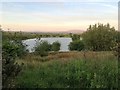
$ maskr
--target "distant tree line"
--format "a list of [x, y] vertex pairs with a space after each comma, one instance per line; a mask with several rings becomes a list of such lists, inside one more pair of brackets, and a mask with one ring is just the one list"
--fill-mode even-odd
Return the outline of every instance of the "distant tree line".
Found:
[[19, 32], [5, 31], [2, 30], [2, 32], [4, 39], [18, 40], [24, 40], [34, 38], [39, 38], [39, 39], [43, 37], [69, 37], [69, 34], [64, 34], [50, 33], [37, 33], [27, 32], [23, 32], [19, 31]]

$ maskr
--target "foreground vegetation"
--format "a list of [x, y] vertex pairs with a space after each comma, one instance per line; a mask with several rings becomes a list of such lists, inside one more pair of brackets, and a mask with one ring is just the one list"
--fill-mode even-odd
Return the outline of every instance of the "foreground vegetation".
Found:
[[118, 65], [117, 59], [118, 58], [113, 55], [113, 52], [85, 52], [87, 53], [81, 52], [71, 52], [67, 53], [50, 53], [49, 56], [45, 57], [43, 57], [37, 56], [33, 54], [28, 55], [23, 59], [21, 59], [17, 60], [19, 64], [22, 63], [24, 63], [25, 64], [23, 69], [22, 71], [16, 79], [16, 87], [25, 88], [68, 88], [117, 88], [118, 86], [118, 68], [117, 63]]
[[[49, 87], [56, 88], [89, 88], [117, 88], [118, 86], [119, 72], [118, 74], [119, 69], [118, 65], [118, 61], [120, 57], [120, 32], [116, 31], [115, 31], [114, 27], [111, 28], [109, 24], [104, 25], [102, 24], [96, 24], [94, 25], [90, 25], [87, 31], [80, 35], [78, 34], [69, 34], [61, 36], [57, 35], [59, 37], [71, 37], [73, 41], [73, 42], [70, 43], [69, 48], [72, 52], [70, 52], [62, 53], [58, 52], [60, 48], [60, 43], [56, 42], [51, 45], [50, 46], [47, 42], [42, 43], [42, 46], [40, 43], [35, 49], [35, 53], [33, 53], [29, 54], [26, 49], [26, 45], [22, 45], [22, 40], [30, 38], [35, 38], [48, 37], [47, 34], [40, 35], [27, 33], [18, 32], [12, 33], [8, 32], [4, 32], [0, 27], [0, 29], [3, 33], [2, 52], [2, 70], [3, 88], [13, 88], [11, 87], [20, 88], [51, 88]], [[53, 33], [50, 37], [54, 37]]]

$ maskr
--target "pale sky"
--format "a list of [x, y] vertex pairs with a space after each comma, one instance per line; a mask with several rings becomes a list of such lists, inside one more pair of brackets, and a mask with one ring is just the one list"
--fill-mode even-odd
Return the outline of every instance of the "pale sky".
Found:
[[55, 0], [51, 0], [51, 2], [47, 0], [43, 2], [40, 0], [34, 0], [34, 2], [31, 0], [28, 2], [23, 2], [19, 0], [17, 0], [21, 2], [15, 2], [15, 0], [9, 0], [9, 2], [6, 0], [2, 0], [2, 2], [0, 2], [0, 6], [2, 6], [0, 12], [0, 16], [1, 16], [0, 20], [0, 24], [1, 24], [3, 29], [6, 30], [9, 28], [13, 31], [33, 31], [31, 32], [38, 31], [42, 32], [59, 31], [78, 30], [86, 30], [89, 26], [91, 24], [100, 23], [107, 24], [105, 23], [110, 23], [110, 25], [115, 27], [115, 29], [118, 29], [118, 0], [108, 0], [110, 1], [102, 0], [87, 0], [83, 2], [83, 1], [72, 0], [57, 0], [55, 3]]

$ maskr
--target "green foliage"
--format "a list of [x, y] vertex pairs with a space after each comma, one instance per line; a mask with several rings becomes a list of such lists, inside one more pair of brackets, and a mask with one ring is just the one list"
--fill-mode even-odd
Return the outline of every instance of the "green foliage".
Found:
[[21, 44], [16, 44], [19, 42], [15, 43], [16, 42], [5, 40], [7, 41], [3, 41], [2, 50], [2, 79], [3, 87], [9, 87], [10, 84], [11, 86], [11, 79], [17, 75], [21, 70], [21, 66], [16, 63], [15, 62], [15, 58], [22, 55], [21, 52], [23, 48], [22, 46], [21, 48]]
[[69, 50], [73, 51], [74, 50], [80, 51], [84, 49], [84, 45], [83, 41], [77, 40], [78, 41], [74, 41], [69, 44]]
[[47, 41], [43, 41], [39, 43], [38, 43], [36, 47], [35, 48], [35, 53], [38, 54], [43, 57], [43, 56], [47, 56], [49, 51], [59, 51], [60, 50], [60, 46], [61, 44], [60, 43], [56, 41], [57, 42], [53, 42], [53, 44], [49, 44]]
[[6, 58], [10, 56], [7, 56], [7, 55], [12, 54], [10, 55], [11, 57], [12, 58], [17, 57], [21, 58], [23, 56], [27, 53], [27, 50], [25, 48], [26, 46], [22, 44], [23, 43], [19, 40], [15, 41], [3, 40], [3, 52], [8, 53], [6, 55]]
[[49, 51], [51, 50], [51, 46], [47, 41], [43, 41], [39, 43], [35, 48], [35, 53], [39, 54], [41, 56], [47, 56]]
[[87, 49], [97, 51], [107, 51], [112, 50], [112, 49], [116, 44], [115, 40], [116, 41], [115, 35], [116, 36], [114, 27], [111, 28], [109, 24], [105, 25], [101, 24], [96, 25], [98, 24], [96, 24], [92, 26], [90, 25], [87, 31], [84, 33], [83, 33], [82, 37], [83, 35], [83, 40], [85, 41], [85, 45]]
[[68, 60], [70, 61], [63, 63], [63, 60], [53, 60], [49, 62], [43, 63], [45, 64], [33, 65], [35, 66], [30, 65], [30, 64], [26, 66], [24, 70], [17, 78], [17, 87], [26, 88], [63, 88], [117, 88], [118, 86], [118, 80], [117, 82], [118, 74], [117, 59], [115, 58], [108, 59], [110, 58], [106, 57], [108, 58], [104, 58], [107, 56], [100, 58], [98, 59], [100, 60], [89, 59], [85, 60], [77, 59]]
[[57, 42], [53, 42], [52, 46], [51, 44], [52, 48], [51, 46], [52, 51], [59, 51], [60, 49], [61, 44], [60, 43], [56, 41]]
[[81, 41], [81, 36], [77, 34], [74, 34], [70, 33], [69, 35], [72, 39], [73, 43], [72, 41], [69, 45], [69, 50], [73, 51], [74, 50], [80, 51], [84, 49], [84, 44], [82, 40]]
[[70, 33], [70, 35], [73, 41], [80, 40], [80, 35], [76, 34], [71, 35]]
[[[24, 55], [25, 55], [26, 52], [24, 44], [23, 46], [21, 41], [20, 37], [18, 41], [16, 38], [12, 39], [12, 34], [9, 32], [7, 33], [3, 31], [1, 27], [0, 26], [0, 30], [2, 33], [2, 39], [3, 39], [1, 43], [2, 43], [2, 84], [3, 88], [11, 88], [12, 86], [13, 78], [21, 71], [22, 67], [21, 65], [18, 65], [18, 62], [17, 64], [15, 60], [18, 56], [20, 58]], [[15, 37], [17, 36], [15, 32]]]
[[21, 58], [28, 53], [28, 50], [26, 49], [26, 45], [21, 42], [23, 41], [19, 40], [15, 40], [17, 41], [13, 41], [13, 44], [17, 47], [16, 51], [17, 55], [17, 57]]

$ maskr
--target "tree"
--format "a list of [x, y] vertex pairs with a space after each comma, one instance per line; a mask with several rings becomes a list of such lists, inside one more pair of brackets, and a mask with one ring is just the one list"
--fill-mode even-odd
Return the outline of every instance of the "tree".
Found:
[[60, 43], [56, 41], [57, 42], [53, 42], [52, 46], [51, 50], [52, 48], [52, 51], [59, 51], [60, 49], [61, 44]]
[[90, 50], [97, 51], [103, 51], [112, 50], [112, 48], [116, 45], [115, 40], [115, 31], [114, 27], [111, 28], [109, 24], [104, 25], [99, 23], [92, 26], [91, 24], [85, 33], [83, 33], [83, 39], [85, 43], [86, 48]]
[[74, 41], [69, 44], [69, 50], [73, 51], [74, 50], [80, 51], [84, 49], [84, 43], [82, 41], [78, 40]]
[[40, 55], [41, 56], [47, 56], [48, 55], [48, 51], [52, 50], [51, 49], [51, 45], [46, 41], [41, 41], [40, 44], [39, 42], [35, 48], [35, 53]]

